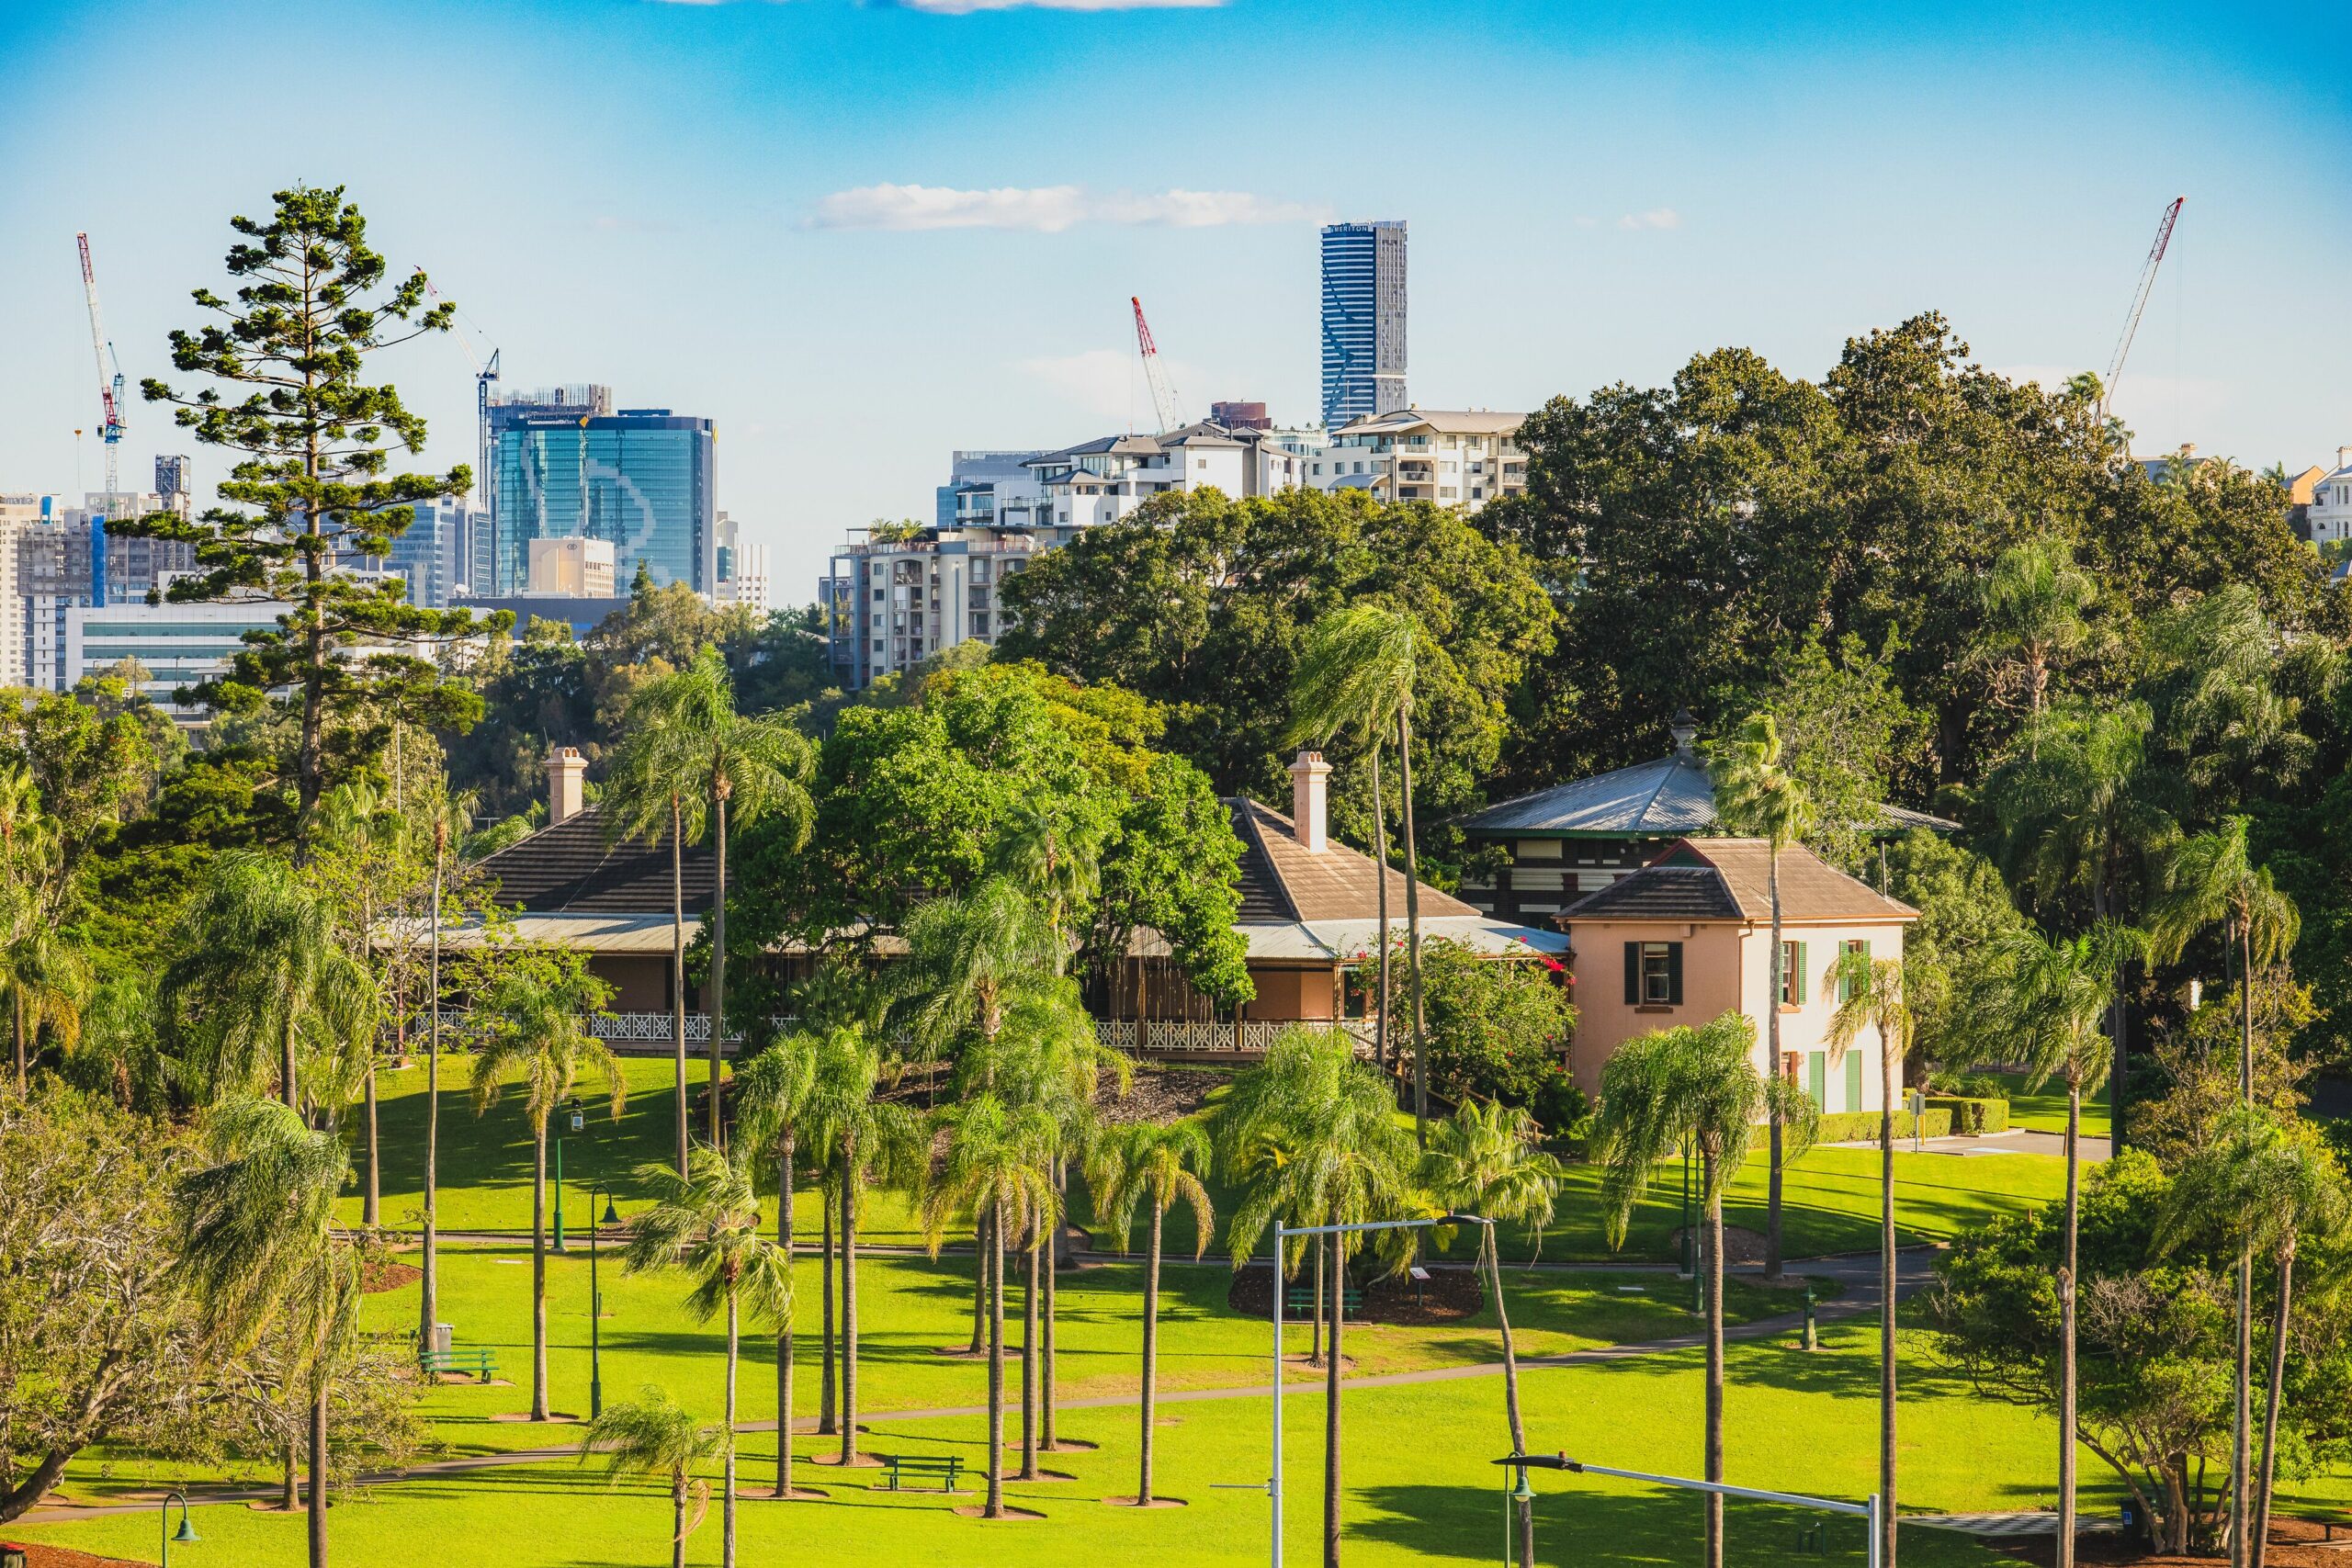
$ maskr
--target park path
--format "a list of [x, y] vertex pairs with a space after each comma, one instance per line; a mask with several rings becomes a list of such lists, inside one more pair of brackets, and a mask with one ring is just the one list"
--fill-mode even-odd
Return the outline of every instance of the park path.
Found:
[[[1872, 1314], [1879, 1309], [1878, 1257], [1873, 1252], [1810, 1260], [1801, 1265], [1803, 1274], [1840, 1282], [1842, 1294], [1815, 1309], [1817, 1322], [1838, 1322]], [[578, 1447], [573, 1443], [431, 1461], [364, 1478], [368, 1485], [389, 1484], [576, 1459]], [[1599, 1365], [1683, 1352], [1704, 1345], [1703, 1331], [1519, 1359], [1521, 1371]], [[1501, 1376], [1504, 1368], [1498, 1360], [1343, 1379], [1342, 1390], [1351, 1392]], [[91, 1506], [45, 1506], [29, 1511], [17, 1521], [25, 1524], [62, 1523], [153, 1509], [153, 1499]], [[1272, 1397], [1272, 1382], [1216, 1388], [1162, 1391], [1157, 1400], [1161, 1405]], [[865, 1412], [860, 1425], [986, 1416], [985, 1404]], [[1896, 1298], [1911, 1296], [1930, 1279], [1935, 1248], [1916, 1247], [1898, 1254]], [[1801, 1311], [1725, 1327], [1726, 1342], [1759, 1341], [1802, 1330]], [[281, 1495], [277, 1485], [192, 1492], [196, 1504], [268, 1501]], [[1140, 1404], [1139, 1393], [1058, 1401], [1056, 1409], [1070, 1411], [1130, 1407]], [[1318, 1375], [1283, 1384], [1285, 1397], [1318, 1397], [1323, 1390]], [[739, 1422], [740, 1432], [773, 1432], [775, 1421]], [[1599, 1266], [1551, 1265], [1563, 1270]]]

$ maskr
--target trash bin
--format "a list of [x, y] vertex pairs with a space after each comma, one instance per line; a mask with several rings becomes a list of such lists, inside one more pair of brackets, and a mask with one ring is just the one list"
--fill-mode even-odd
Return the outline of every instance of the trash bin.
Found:
[[26, 1568], [29, 1549], [12, 1543], [0, 1543], [0, 1568]]
[[432, 1348], [436, 1351], [448, 1351], [453, 1348], [454, 1338], [453, 1325], [446, 1323], [437, 1323], [434, 1325]]

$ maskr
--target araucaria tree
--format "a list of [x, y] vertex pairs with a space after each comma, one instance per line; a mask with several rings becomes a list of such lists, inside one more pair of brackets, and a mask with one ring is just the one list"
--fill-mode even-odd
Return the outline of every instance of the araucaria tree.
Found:
[[[440, 683], [425, 651], [472, 628], [471, 615], [404, 604], [401, 579], [358, 580], [343, 569], [354, 558], [384, 556], [413, 520], [413, 502], [465, 494], [472, 478], [463, 465], [442, 475], [390, 473], [390, 452], [421, 453], [426, 428], [390, 385], [368, 383], [372, 355], [421, 334], [448, 330], [454, 304], [427, 304], [427, 277], [420, 268], [387, 287], [388, 263], [368, 245], [365, 219], [341, 188], [296, 187], [277, 192], [267, 221], [237, 216], [226, 269], [239, 283], [233, 301], [200, 288], [191, 297], [215, 318], [198, 330], [170, 335], [175, 369], [210, 379], [192, 393], [151, 378], [141, 384], [147, 400], [176, 405], [175, 421], [201, 442], [238, 453], [217, 504], [191, 521], [168, 513], [108, 525], [116, 532], [192, 542], [199, 569], [167, 590], [171, 603], [255, 598], [290, 603], [276, 630], [252, 634], [227, 675], [198, 689], [215, 707], [249, 707], [283, 690], [299, 726], [292, 767], [298, 804], [297, 854], [306, 848], [313, 811], [342, 761], [379, 752], [394, 706], [417, 726], [465, 728], [480, 716], [481, 701], [468, 690]], [[358, 648], [403, 649], [354, 657]]]
[[[1745, 1160], [1754, 1128], [1778, 1102], [1793, 1151], [1801, 1152], [1812, 1140], [1816, 1117], [1811, 1100], [1777, 1075], [1765, 1076], [1754, 1066], [1754, 1025], [1744, 1013], [1724, 1013], [1702, 1026], [1660, 1030], [1625, 1043], [1603, 1066], [1600, 1114], [1593, 1134], [1594, 1159], [1602, 1168], [1600, 1196], [1610, 1243], [1622, 1247], [1632, 1211], [1660, 1163], [1689, 1142], [1701, 1157], [1701, 1198], [1706, 1230], [1704, 1262], [1706, 1308], [1705, 1480], [1724, 1480], [1723, 1194]], [[1706, 1495], [1705, 1564], [1722, 1568], [1724, 1551], [1722, 1498]]]
[[[1768, 1059], [1776, 1074], [1781, 1062], [1780, 1001], [1797, 998], [1784, 972], [1788, 953], [1783, 940], [1779, 874], [1781, 852], [1804, 839], [1814, 820], [1813, 807], [1804, 787], [1786, 768], [1775, 719], [1770, 713], [1756, 713], [1747, 720], [1736, 739], [1722, 748], [1709, 763], [1718, 815], [1726, 828], [1764, 839], [1769, 846], [1769, 881], [1771, 920], [1767, 1016]], [[1777, 1280], [1781, 1273], [1784, 1136], [1783, 1119], [1776, 1107], [1770, 1120], [1765, 1276]]]

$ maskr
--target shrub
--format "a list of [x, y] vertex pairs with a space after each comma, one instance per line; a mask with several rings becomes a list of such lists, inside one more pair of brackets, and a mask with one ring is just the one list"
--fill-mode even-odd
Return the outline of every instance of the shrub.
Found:
[[[1880, 1114], [1874, 1111], [1822, 1114], [1818, 1119], [1815, 1144], [1830, 1144], [1876, 1140], [1880, 1127]], [[1952, 1122], [1950, 1111], [1931, 1107], [1923, 1113], [1923, 1136], [1931, 1138], [1950, 1135]], [[1899, 1140], [1913, 1138], [1912, 1117], [1908, 1111], [1897, 1111], [1894, 1117], [1894, 1135]]]
[[1962, 1135], [1979, 1136], [2007, 1132], [2009, 1122], [2009, 1102], [2005, 1097], [1962, 1096], [1930, 1096], [1926, 1102], [1928, 1113], [1931, 1116], [1939, 1111], [1948, 1112], [1952, 1131]]

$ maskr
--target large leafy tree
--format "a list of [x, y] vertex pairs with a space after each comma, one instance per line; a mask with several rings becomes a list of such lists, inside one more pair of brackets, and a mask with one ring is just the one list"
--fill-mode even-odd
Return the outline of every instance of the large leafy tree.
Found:
[[[1780, 1077], [1757, 1071], [1753, 1021], [1742, 1013], [1725, 1013], [1702, 1026], [1659, 1030], [1625, 1043], [1603, 1066], [1600, 1111], [1593, 1134], [1594, 1159], [1601, 1168], [1600, 1200], [1611, 1246], [1622, 1246], [1632, 1211], [1661, 1163], [1688, 1144], [1700, 1156], [1706, 1306], [1705, 1480], [1722, 1481], [1724, 1461], [1723, 1193], [1745, 1161], [1755, 1128], [1778, 1100], [1794, 1149], [1801, 1151], [1811, 1140], [1815, 1117], [1811, 1100]], [[1705, 1563], [1721, 1568], [1724, 1548], [1721, 1496], [1711, 1493], [1706, 1499]]]
[[238, 217], [225, 267], [238, 284], [233, 300], [201, 288], [191, 298], [212, 320], [170, 337], [175, 369], [207, 379], [191, 391], [149, 378], [143, 396], [176, 406], [175, 421], [201, 442], [238, 453], [217, 505], [190, 520], [167, 513], [115, 525], [118, 531], [192, 542], [199, 568], [167, 591], [175, 604], [259, 595], [289, 603], [276, 630], [253, 634], [227, 675], [201, 688], [216, 705], [249, 706], [288, 690], [297, 732], [290, 761], [299, 809], [297, 846], [335, 772], [380, 750], [393, 703], [426, 725], [465, 728], [481, 711], [472, 692], [443, 682], [422, 651], [472, 629], [471, 615], [404, 604], [399, 580], [364, 581], [342, 570], [351, 558], [383, 556], [413, 519], [413, 502], [466, 494], [472, 476], [463, 465], [441, 476], [390, 472], [391, 452], [421, 453], [426, 429], [390, 385], [368, 382], [376, 355], [408, 339], [448, 329], [455, 305], [430, 302], [422, 268], [393, 283], [386, 260], [368, 244], [366, 219], [342, 190], [300, 186], [277, 192], [267, 220]]

